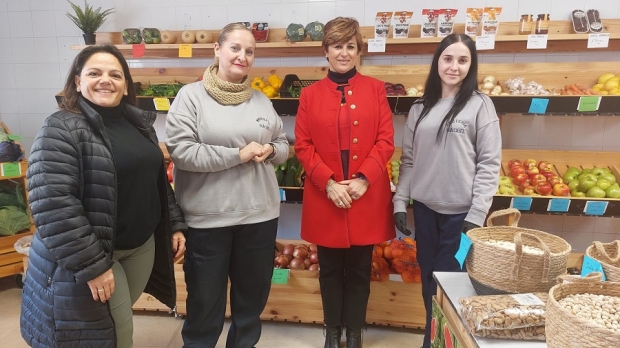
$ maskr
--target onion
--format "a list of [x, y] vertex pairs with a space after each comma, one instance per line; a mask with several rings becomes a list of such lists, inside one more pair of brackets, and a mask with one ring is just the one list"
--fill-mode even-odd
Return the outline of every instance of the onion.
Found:
[[310, 259], [306, 258], [305, 260], [304, 258], [304, 268], [307, 269], [312, 265], [312, 263]]
[[309, 251], [312, 252], [317, 252], [318, 248], [316, 244], [309, 244]]
[[497, 80], [496, 79], [493, 75], [489, 75], [483, 78], [483, 83], [490, 82], [493, 84], [495, 84]]
[[318, 253], [314, 252], [309, 254], [309, 259], [313, 265], [318, 263]]
[[295, 247], [298, 248], [300, 247], [305, 249], [308, 250], [308, 246], [305, 244], [300, 244]]
[[312, 264], [308, 269], [308, 270], [313, 271], [318, 271], [319, 269], [319, 265], [317, 264]]
[[286, 268], [289, 264], [289, 259], [284, 255], [280, 255], [274, 260], [274, 264], [276, 268]]
[[302, 260], [306, 258], [308, 256], [308, 252], [306, 248], [304, 247], [298, 246], [294, 249], [293, 254], [293, 256], [296, 258], [301, 258]]
[[296, 257], [290, 261], [289, 266], [290, 269], [304, 269], [304, 263], [303, 259]]
[[483, 83], [482, 87], [483, 91], [484, 89], [488, 89], [490, 90], [494, 88], [495, 84], [493, 82], [487, 81]]
[[293, 259], [293, 255], [291, 254], [282, 254], [282, 256], [284, 256], [289, 262]]
[[296, 247], [292, 244], [287, 244], [284, 248], [282, 253], [285, 255], [292, 255], [295, 248]]

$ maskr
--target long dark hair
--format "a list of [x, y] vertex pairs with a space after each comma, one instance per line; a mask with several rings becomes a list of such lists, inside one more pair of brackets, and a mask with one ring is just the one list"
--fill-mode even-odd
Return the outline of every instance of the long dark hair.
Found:
[[441, 55], [446, 48], [455, 43], [461, 42], [467, 46], [470, 52], [471, 58], [471, 64], [468, 72], [461, 85], [459, 90], [456, 95], [452, 107], [445, 115], [437, 132], [437, 142], [440, 142], [442, 134], [447, 134], [445, 128], [451, 124], [456, 116], [461, 112], [473, 93], [478, 93], [477, 88], [478, 61], [475, 43], [468, 35], [460, 34], [450, 34], [441, 41], [435, 52], [429, 74], [426, 80], [424, 94], [416, 103], [422, 103], [423, 107], [422, 111], [415, 125], [414, 132], [414, 136], [420, 122], [427, 116], [430, 111], [437, 103], [442, 95], [442, 87], [441, 80], [438, 69], [438, 63]]
[[123, 96], [121, 101], [136, 106], [138, 106], [136, 94], [132, 78], [130, 74], [129, 67], [121, 52], [114, 46], [107, 43], [102, 45], [95, 45], [84, 48], [75, 58], [67, 75], [66, 82], [63, 91], [63, 96], [60, 105], [60, 109], [67, 110], [78, 113], [82, 113], [77, 102], [81, 93], [77, 91], [77, 86], [75, 82], [75, 76], [80, 76], [83, 69], [86, 63], [94, 54], [101, 53], [107, 53], [113, 55], [119, 62], [122, 67], [128, 94]]

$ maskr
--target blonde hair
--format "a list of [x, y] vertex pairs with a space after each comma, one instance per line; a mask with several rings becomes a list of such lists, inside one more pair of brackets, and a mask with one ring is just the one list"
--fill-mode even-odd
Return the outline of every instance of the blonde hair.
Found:
[[[234, 22], [228, 24], [222, 28], [218, 37], [217, 42], [219, 46], [223, 46], [222, 45], [227, 39], [230, 33], [237, 30], [243, 30], [247, 31], [251, 33], [251, 30], [247, 28], [245, 24], [238, 22]], [[214, 64], [219, 64], [219, 59], [216, 55], [214, 58]]]
[[358, 54], [363, 50], [363, 38], [360, 29], [359, 23], [355, 18], [349, 17], [337, 17], [327, 22], [324, 28], [324, 35], [322, 43], [325, 52], [327, 52], [330, 45], [348, 42], [351, 38], [355, 38]]

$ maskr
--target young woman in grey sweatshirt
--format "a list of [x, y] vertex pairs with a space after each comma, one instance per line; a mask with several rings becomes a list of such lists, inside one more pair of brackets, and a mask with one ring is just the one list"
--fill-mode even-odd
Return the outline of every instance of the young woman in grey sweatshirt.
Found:
[[429, 333], [430, 329], [431, 300], [437, 289], [432, 273], [436, 271], [462, 271], [454, 256], [459, 248], [461, 233], [473, 228], [482, 226], [497, 188], [501, 161], [501, 137], [498, 117], [491, 99], [477, 91], [477, 56], [474, 42], [466, 35], [453, 34], [443, 39], [435, 53], [425, 88], [425, 94], [411, 107], [404, 132], [399, 180], [393, 200], [395, 224], [400, 231], [406, 233], [406, 208], [410, 200], [414, 199], [413, 208], [417, 254], [422, 276], [423, 297], [427, 313], [426, 333], [423, 347], [430, 347]]

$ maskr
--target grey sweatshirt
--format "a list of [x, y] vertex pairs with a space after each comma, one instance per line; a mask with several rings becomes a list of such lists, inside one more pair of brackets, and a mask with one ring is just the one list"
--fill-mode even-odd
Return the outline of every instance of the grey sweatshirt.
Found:
[[[280, 212], [280, 197], [273, 164], [285, 163], [289, 154], [289, 146], [283, 128], [282, 121], [273, 108], [271, 101], [262, 93], [254, 90], [250, 99], [242, 104], [225, 106], [218, 103], [207, 92], [201, 81], [183, 86], [171, 106], [166, 121], [166, 146], [175, 165], [174, 182], [176, 198], [185, 215], [186, 222], [192, 228], [213, 228], [262, 222], [277, 218]], [[243, 164], [238, 151], [253, 141], [262, 144], [275, 143], [275, 157], [259, 164], [251, 160]]]
[[437, 130], [442, 120], [453, 104], [454, 98], [440, 99], [425, 118], [418, 126], [414, 139], [413, 130], [423, 108], [422, 104], [414, 104], [410, 110], [404, 132], [399, 180], [393, 200], [395, 212], [405, 212], [410, 198], [424, 204], [434, 211], [443, 214], [454, 214], [467, 213], [465, 220], [482, 227], [497, 188], [501, 163], [501, 149], [502, 143], [499, 122], [493, 103], [488, 96], [474, 94], [447, 130], [447, 137], [442, 134], [440, 143], [436, 141]]

